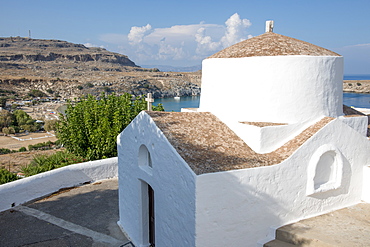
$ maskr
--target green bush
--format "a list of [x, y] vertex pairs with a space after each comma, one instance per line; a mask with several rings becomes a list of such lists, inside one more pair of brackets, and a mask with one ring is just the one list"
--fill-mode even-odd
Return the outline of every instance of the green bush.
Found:
[[24, 152], [28, 150], [24, 147], [22, 147], [17, 151], [20, 152]]
[[34, 157], [30, 164], [22, 167], [21, 171], [26, 177], [29, 176], [44, 172], [61, 167], [72, 164], [80, 163], [85, 161], [86, 160], [81, 157], [77, 156], [67, 151], [59, 151], [54, 154], [50, 155], [41, 155], [43, 154], [35, 155]]
[[12, 153], [15, 152], [11, 150], [6, 148], [0, 148], [0, 154], [5, 154]]
[[[126, 93], [118, 97], [114, 94], [108, 95], [103, 94], [98, 98], [91, 95], [81, 99], [81, 101], [75, 104], [69, 103], [67, 107], [66, 115], [60, 115], [60, 121], [57, 128], [57, 136], [67, 150], [79, 156], [84, 157], [89, 160], [101, 159], [108, 157], [112, 157], [117, 156], [116, 137], [141, 111], [146, 109], [147, 103], [144, 97], [138, 97], [132, 101], [132, 95]], [[154, 110], [164, 110], [162, 105], [152, 107]]]
[[0, 169], [0, 184], [2, 184], [10, 182], [18, 179], [17, 175], [8, 171], [9, 170], [4, 169]]
[[28, 94], [28, 96], [35, 97], [46, 97], [47, 95], [43, 92], [39, 90], [35, 89], [32, 89]]
[[53, 142], [49, 141], [48, 142], [38, 143], [33, 145], [29, 145], [28, 148], [29, 151], [34, 150], [48, 150], [53, 148], [57, 145]]

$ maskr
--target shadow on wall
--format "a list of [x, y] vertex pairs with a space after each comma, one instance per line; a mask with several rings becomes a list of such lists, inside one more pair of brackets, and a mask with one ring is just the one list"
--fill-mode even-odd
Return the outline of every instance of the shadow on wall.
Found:
[[[281, 219], [291, 212], [284, 203], [279, 194], [285, 188], [281, 188], [278, 184], [272, 186], [272, 190], [264, 185], [267, 181], [268, 177], [245, 173], [237, 171], [206, 175], [201, 175], [198, 182], [197, 207], [197, 234], [199, 237], [199, 246], [226, 246], [230, 244], [234, 246], [256, 246], [257, 242], [262, 241], [269, 236], [274, 236], [272, 226], [280, 226], [285, 222]], [[271, 173], [270, 176], [273, 177], [277, 175]], [[204, 227], [211, 225], [213, 227]]]

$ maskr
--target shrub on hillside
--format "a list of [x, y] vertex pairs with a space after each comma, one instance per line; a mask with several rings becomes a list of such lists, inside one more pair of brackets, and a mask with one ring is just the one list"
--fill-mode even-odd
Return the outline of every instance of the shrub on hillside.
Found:
[[73, 164], [80, 163], [86, 161], [86, 160], [67, 151], [59, 151], [54, 154], [50, 155], [42, 155], [44, 154], [35, 155], [33, 159], [30, 163], [31, 164], [21, 167], [21, 171], [26, 177], [58, 168], [68, 165]]
[[8, 171], [9, 170], [4, 169], [0, 169], [0, 184], [4, 184], [18, 179], [17, 175]]
[[12, 153], [15, 151], [5, 148], [0, 148], [0, 154], [7, 154]]
[[38, 143], [33, 145], [29, 145], [28, 148], [29, 151], [34, 150], [47, 150], [55, 148], [58, 148], [58, 144], [57, 146], [56, 142], [47, 141], [47, 142]]

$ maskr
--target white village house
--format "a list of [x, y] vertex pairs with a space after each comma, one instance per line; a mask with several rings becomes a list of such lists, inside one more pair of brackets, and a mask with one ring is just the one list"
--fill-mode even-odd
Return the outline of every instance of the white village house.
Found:
[[261, 246], [275, 237], [272, 229], [307, 218], [319, 215], [365, 201], [370, 202], [369, 187], [363, 178], [368, 172], [370, 161], [370, 144], [366, 136], [368, 121], [367, 116], [349, 115], [343, 114], [342, 95], [343, 57], [326, 49], [272, 32], [271, 22], [267, 22], [267, 33], [241, 42], [223, 50], [204, 60], [202, 71], [202, 91], [199, 109], [184, 109], [181, 113], [142, 111], [118, 137], [119, 187], [120, 218], [118, 223], [136, 246], [236, 246]]

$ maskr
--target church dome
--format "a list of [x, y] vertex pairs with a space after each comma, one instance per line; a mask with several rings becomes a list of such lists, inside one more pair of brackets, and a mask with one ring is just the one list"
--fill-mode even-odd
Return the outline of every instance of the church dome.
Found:
[[251, 38], [224, 49], [204, 60], [202, 64], [202, 89], [199, 110], [211, 112], [224, 122], [235, 123], [246, 121], [253, 122], [265, 122], [294, 124], [315, 121], [323, 117], [337, 117], [343, 115], [342, 103], [343, 99], [343, 57], [336, 53], [324, 48], [296, 39], [271, 32], [271, 22], [266, 22], [266, 32], [261, 35]]
[[318, 56], [340, 56], [340, 55], [327, 49], [314, 45], [310, 43], [289, 37], [275, 33], [271, 32], [267, 32], [263, 34], [243, 41], [222, 50], [207, 58], [239, 58], [244, 57], [267, 56], [288, 56], [295, 55]]

